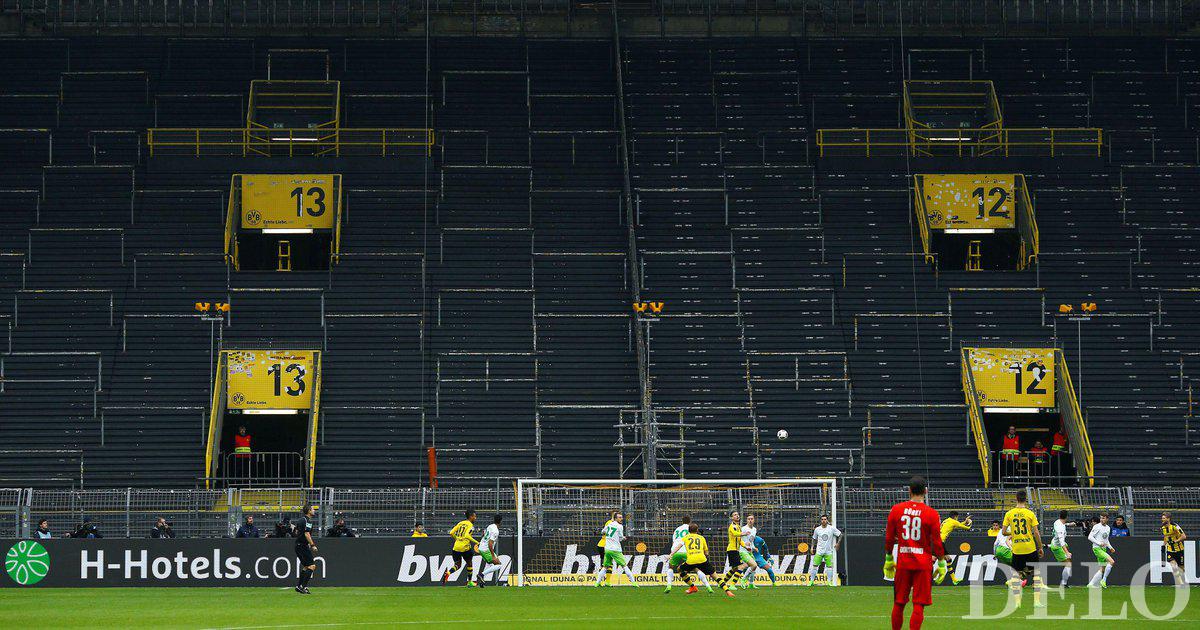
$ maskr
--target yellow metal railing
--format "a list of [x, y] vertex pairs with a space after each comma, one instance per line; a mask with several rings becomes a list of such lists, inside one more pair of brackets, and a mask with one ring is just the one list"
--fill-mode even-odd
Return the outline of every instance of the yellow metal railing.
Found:
[[985, 488], [990, 484], [991, 464], [991, 453], [988, 438], [983, 425], [981, 413], [970, 365], [969, 349], [963, 348], [961, 352], [961, 376], [968, 416], [968, 421], [975, 443]]
[[1056, 376], [1056, 399], [1065, 429], [1071, 442], [1072, 452], [1079, 476], [1090, 486], [1094, 486], [1094, 458], [1089, 436], [1074, 388], [1065, 355], [1059, 348], [1054, 350]]
[[1048, 155], [1052, 157], [1071, 155], [1101, 156], [1102, 130], [1098, 128], [1013, 128], [939, 129], [916, 128], [908, 129], [821, 129], [816, 132], [819, 155], [878, 156], [933, 155], [936, 149], [937, 155], [978, 156], [993, 154], [1009, 155]]
[[934, 262], [934, 258], [931, 251], [931, 237], [927, 209], [923, 192], [924, 188], [924, 175], [913, 175], [913, 185], [914, 207], [917, 217], [917, 222], [919, 227], [926, 263], [930, 264]]
[[307, 478], [309, 486], [313, 485], [315, 474], [315, 460], [316, 456], [321, 393], [322, 389], [322, 355], [321, 351], [315, 351], [315, 371], [313, 399], [311, 415], [311, 423], [307, 463]]
[[1025, 269], [1036, 260], [1040, 251], [1040, 237], [1034, 209], [1028, 190], [1027, 181], [1023, 174], [1015, 174], [1019, 198], [1017, 204], [1020, 215], [1017, 225], [1020, 234], [1021, 246], [1021, 256], [1019, 262], [1019, 269]]
[[207, 444], [205, 454], [205, 487], [209, 489], [216, 472], [214, 468], [216, 460], [215, 453], [218, 443], [217, 433], [218, 419], [223, 409], [227, 360], [226, 354], [223, 350], [219, 355], [218, 364], [214, 378], [207, 439]]
[[224, 251], [227, 263], [237, 269], [237, 242], [235, 236], [235, 222], [240, 215], [240, 203], [241, 181], [240, 176], [235, 174], [231, 178], [231, 182], [224, 236]]
[[150, 128], [147, 135], [147, 144], [151, 156], [172, 155], [264, 156], [329, 155], [390, 155], [403, 148], [424, 147], [426, 156], [431, 155], [435, 139], [434, 129], [421, 128], [320, 128], [306, 129], [196, 128]]

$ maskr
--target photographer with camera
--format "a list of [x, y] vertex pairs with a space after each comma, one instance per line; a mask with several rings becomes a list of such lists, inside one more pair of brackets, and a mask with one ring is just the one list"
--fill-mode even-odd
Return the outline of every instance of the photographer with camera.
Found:
[[90, 518], [85, 517], [76, 531], [69, 536], [72, 538], [94, 538], [98, 539], [103, 537], [100, 533], [96, 525], [92, 524]]
[[149, 537], [156, 539], [171, 539], [175, 538], [175, 534], [170, 523], [166, 521], [164, 517], [159, 517], [151, 531]]
[[326, 531], [326, 537], [345, 537], [356, 538], [359, 536], [357, 531], [346, 525], [345, 518], [341, 515], [337, 515], [334, 525]]

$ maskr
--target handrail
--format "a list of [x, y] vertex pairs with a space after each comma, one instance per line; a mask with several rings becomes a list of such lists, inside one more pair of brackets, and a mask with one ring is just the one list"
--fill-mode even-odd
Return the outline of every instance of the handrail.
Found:
[[315, 465], [320, 407], [320, 400], [322, 388], [322, 352], [314, 351], [315, 368], [314, 389], [311, 416], [311, 425], [307, 458], [307, 485], [312, 486], [315, 475]]
[[930, 229], [928, 223], [928, 216], [923, 191], [923, 185], [924, 175], [918, 174], [913, 174], [913, 182], [914, 210], [917, 215], [917, 221], [920, 231], [924, 254], [927, 255], [925, 259], [927, 264], [933, 264], [934, 258], [931, 254], [931, 242]]
[[[216, 434], [217, 420], [220, 408], [222, 407], [223, 394], [227, 362], [226, 355], [222, 351], [219, 355], [217, 367], [213, 381], [213, 388], [209, 419], [209, 426], [205, 458], [206, 478], [215, 476], [214, 462], [215, 452], [217, 445]], [[207, 478], [205, 488], [211, 487]]]
[[151, 157], [164, 154], [179, 155], [235, 155], [239, 149], [242, 156], [254, 154], [271, 155], [272, 147], [287, 148], [289, 156], [295, 156], [297, 148], [302, 150], [301, 155], [314, 154], [333, 154], [339, 156], [344, 154], [387, 155], [389, 148], [412, 147], [425, 147], [426, 156], [430, 156], [436, 138], [433, 128], [358, 128], [326, 127], [287, 129], [263, 128], [163, 128], [148, 128], [147, 143]]
[[960, 350], [961, 362], [961, 373], [962, 383], [968, 415], [968, 420], [974, 439], [985, 487], [990, 486], [991, 462], [991, 453], [987, 435], [984, 429], [980, 413], [977, 394], [970, 368], [969, 349], [964, 348]]
[[1094, 484], [1094, 456], [1087, 430], [1076, 394], [1065, 356], [1062, 350], [1056, 348], [1054, 352], [1055, 368], [1058, 373], [1056, 380], [1056, 398], [1070, 442], [1079, 475], [1088, 479], [1089, 486]]
[[[1100, 156], [1104, 133], [1098, 128], [1023, 128], [921, 129], [915, 128], [838, 128], [817, 130], [817, 141], [819, 156], [824, 157], [828, 149], [849, 148], [853, 151], [831, 151], [840, 155], [870, 156], [872, 150], [891, 147], [907, 149], [908, 153], [915, 155], [918, 150], [927, 151], [936, 148], [956, 148], [959, 156], [969, 155], [964, 150], [975, 149], [982, 153], [990, 153], [1002, 150], [1005, 157], [1016, 151], [1048, 153], [1052, 158], [1061, 155], [1091, 155]], [[897, 156], [905, 155], [904, 151], [883, 154]]]
[[[227, 213], [224, 237], [224, 251], [227, 265], [231, 264], [237, 269], [237, 263], [235, 233], [235, 216], [240, 216], [240, 204], [241, 176], [235, 173], [231, 178], [230, 191], [227, 206]], [[239, 208], [235, 213], [235, 207]]]
[[1020, 263], [1022, 269], [1026, 268], [1037, 260], [1040, 250], [1040, 237], [1034, 209], [1028, 191], [1027, 180], [1023, 174], [1015, 174], [1016, 182], [1020, 197], [1017, 203], [1021, 218], [1017, 223], [1024, 249], [1024, 255]]

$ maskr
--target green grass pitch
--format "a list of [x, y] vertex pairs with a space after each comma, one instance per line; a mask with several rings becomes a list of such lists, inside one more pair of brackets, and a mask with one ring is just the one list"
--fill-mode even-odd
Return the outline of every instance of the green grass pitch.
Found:
[[[888, 628], [891, 589], [876, 587], [780, 587], [738, 592], [735, 599], [703, 592], [686, 596], [678, 586], [668, 595], [652, 587], [599, 589], [584, 587], [467, 589], [463, 587], [323, 588], [314, 581], [312, 595], [302, 596], [284, 588], [0, 589], [0, 618], [5, 628], [118, 628], [151, 627], [190, 629], [373, 628], [615, 628], [619, 630], [638, 628], [806, 628], [861, 630]], [[1006, 619], [990, 621], [963, 619], [970, 607], [967, 587], [934, 589], [934, 606], [927, 608], [926, 629], [1054, 628], [1145, 627], [1152, 625], [1167, 628], [1200, 627], [1200, 596], [1190, 602], [1181, 615], [1170, 621], [1152, 622], [1139, 617], [1131, 602], [1129, 589], [1114, 587], [1103, 591], [1105, 614], [1117, 614], [1123, 602], [1130, 617], [1126, 620], [1081, 619], [1088, 614], [1088, 589], [1069, 588], [1065, 600], [1052, 599], [1049, 614], [1062, 615], [1075, 603], [1075, 620], [1033, 620], [1029, 594], [1020, 613]], [[1148, 606], [1157, 615], [1170, 610], [1174, 594], [1171, 588], [1157, 587], [1146, 589]], [[1000, 587], [985, 588], [986, 613], [1001, 610], [1007, 593]]]

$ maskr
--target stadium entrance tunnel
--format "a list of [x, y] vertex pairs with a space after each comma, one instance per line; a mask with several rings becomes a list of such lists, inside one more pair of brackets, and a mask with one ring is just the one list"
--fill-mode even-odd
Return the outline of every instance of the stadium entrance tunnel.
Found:
[[225, 252], [228, 264], [238, 271], [327, 271], [338, 259], [340, 243], [342, 180], [338, 174], [234, 174], [231, 180], [225, 235]]
[[961, 234], [942, 231], [931, 234], [930, 243], [938, 269], [944, 271], [958, 270], [979, 271], [999, 271], [1020, 269], [1020, 237], [1014, 230], [998, 230], [990, 234]]
[[214, 391], [205, 459], [205, 481], [207, 487], [246, 486], [299, 487], [313, 483], [322, 379], [322, 353], [318, 350], [225, 349], [219, 356], [213, 384]]
[[332, 233], [282, 234], [243, 232], [238, 235], [238, 271], [324, 271], [330, 269], [332, 241]]

